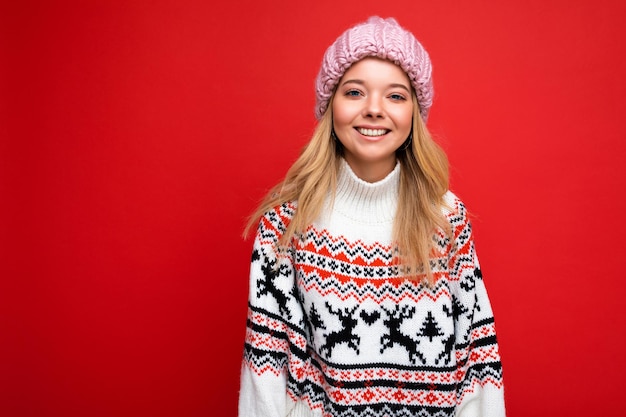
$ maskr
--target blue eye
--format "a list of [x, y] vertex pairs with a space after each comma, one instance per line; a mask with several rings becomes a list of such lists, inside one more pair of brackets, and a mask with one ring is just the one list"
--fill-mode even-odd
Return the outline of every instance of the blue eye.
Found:
[[357, 90], [347, 90], [345, 94], [346, 96], [355, 97], [360, 95], [360, 92]]
[[400, 94], [391, 94], [390, 97], [392, 100], [403, 101], [407, 99], [402, 95]]

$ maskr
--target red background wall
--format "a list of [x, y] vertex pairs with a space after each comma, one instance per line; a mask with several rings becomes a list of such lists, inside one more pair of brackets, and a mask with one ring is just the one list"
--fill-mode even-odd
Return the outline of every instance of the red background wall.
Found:
[[619, 415], [623, 409], [625, 318], [623, 305], [626, 231], [624, 101], [626, 94], [626, 3], [619, 0], [445, 1], [311, 1], [307, 2], [103, 1], [4, 1], [0, 10], [0, 416], [236, 416], [239, 363], [244, 335], [250, 241], [240, 239], [243, 222], [265, 191], [283, 175], [313, 130], [313, 82], [325, 48], [347, 27], [374, 14], [395, 17], [424, 43], [434, 62], [436, 97], [429, 125], [450, 155], [453, 187], [473, 212], [477, 245], [497, 320], [504, 367], [509, 416]]

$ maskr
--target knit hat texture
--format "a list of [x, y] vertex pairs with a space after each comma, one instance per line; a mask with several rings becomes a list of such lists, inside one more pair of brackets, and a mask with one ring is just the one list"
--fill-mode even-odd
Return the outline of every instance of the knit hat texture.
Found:
[[432, 70], [430, 58], [424, 48], [411, 33], [403, 28], [392, 18], [384, 19], [376, 16], [347, 30], [326, 50], [319, 73], [316, 80], [316, 97], [315, 116], [319, 121], [327, 109], [329, 101], [336, 87], [344, 73], [356, 62], [366, 57], [376, 57], [388, 60], [402, 68], [408, 76], [416, 93], [422, 119], [426, 122], [432, 102], [434, 93], [431, 75]]

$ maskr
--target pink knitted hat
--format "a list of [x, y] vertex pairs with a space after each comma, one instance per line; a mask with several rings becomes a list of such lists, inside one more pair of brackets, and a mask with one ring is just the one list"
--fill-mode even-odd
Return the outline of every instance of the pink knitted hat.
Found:
[[316, 80], [316, 97], [315, 116], [319, 121], [328, 107], [328, 103], [340, 79], [352, 64], [366, 57], [376, 57], [389, 60], [403, 69], [408, 76], [416, 93], [422, 119], [426, 122], [433, 97], [433, 86], [431, 76], [431, 61], [426, 51], [413, 35], [402, 27], [392, 18], [385, 19], [376, 16], [368, 18], [367, 22], [359, 24], [347, 30], [326, 50], [319, 73]]

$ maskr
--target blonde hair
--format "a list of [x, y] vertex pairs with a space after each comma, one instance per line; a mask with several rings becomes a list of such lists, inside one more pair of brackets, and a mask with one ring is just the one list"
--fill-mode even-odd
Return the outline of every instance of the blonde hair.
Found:
[[[449, 235], [450, 229], [442, 210], [445, 205], [443, 197], [448, 188], [448, 162], [445, 153], [432, 138], [421, 117], [417, 97], [412, 92], [413, 110], [412, 139], [395, 152], [401, 167], [398, 204], [392, 235], [398, 254], [398, 261], [403, 275], [413, 279], [425, 276], [432, 285], [434, 281], [430, 260], [436, 253], [436, 235], [440, 230]], [[297, 201], [297, 210], [278, 243], [278, 251], [285, 250], [295, 236], [303, 233], [319, 215], [329, 191], [334, 196], [342, 152], [342, 148], [332, 136], [332, 109], [333, 95], [330, 99], [328, 107], [315, 129], [311, 139], [287, 173], [284, 180], [272, 188], [250, 218], [244, 232], [244, 237], [257, 225], [259, 218], [269, 211], [286, 202]]]

